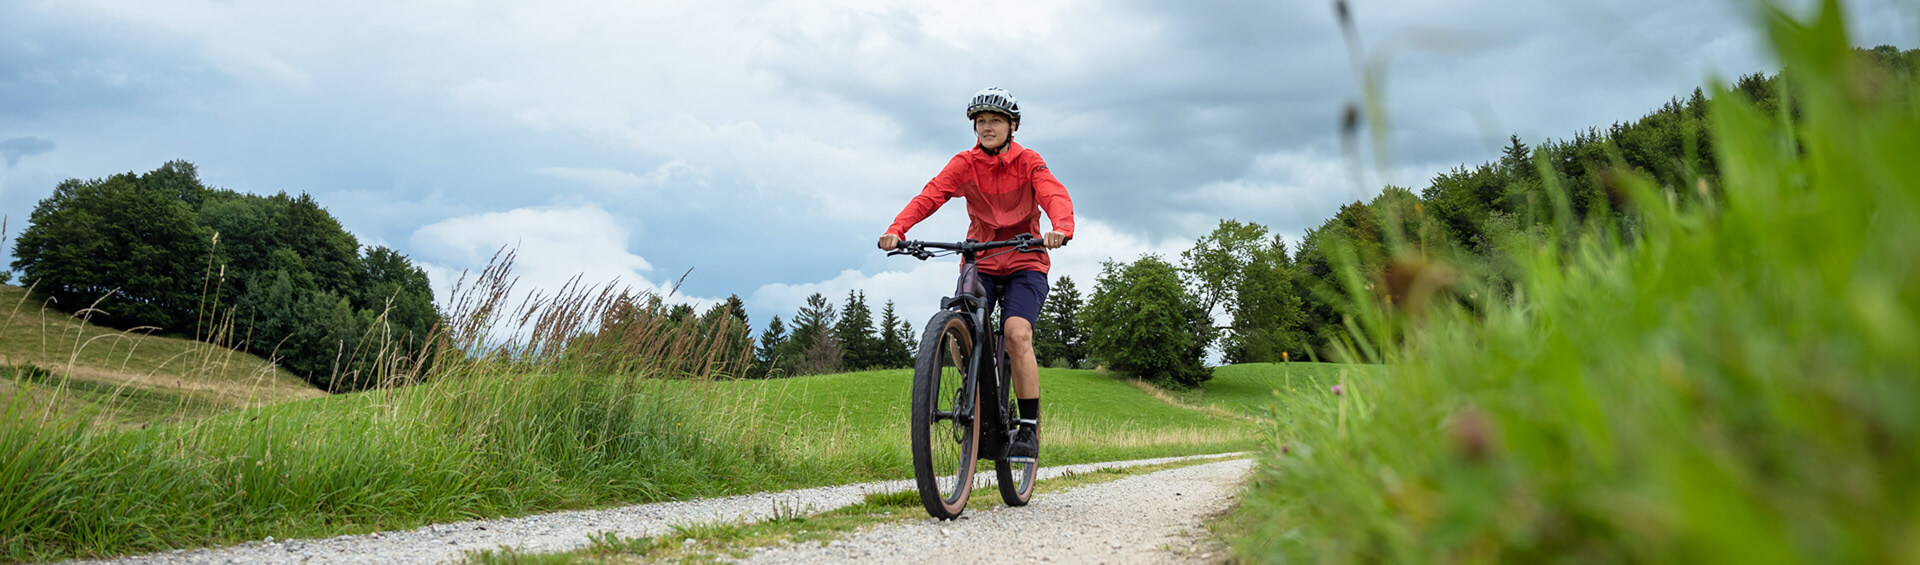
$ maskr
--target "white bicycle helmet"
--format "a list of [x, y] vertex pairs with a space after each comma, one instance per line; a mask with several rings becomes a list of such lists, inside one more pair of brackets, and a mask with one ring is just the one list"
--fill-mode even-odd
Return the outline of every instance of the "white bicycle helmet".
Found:
[[972, 98], [967, 108], [967, 116], [970, 121], [980, 113], [989, 111], [1003, 114], [1007, 116], [1017, 125], [1021, 118], [1019, 107], [1017, 99], [1006, 90], [996, 87], [988, 87], [977, 92]]

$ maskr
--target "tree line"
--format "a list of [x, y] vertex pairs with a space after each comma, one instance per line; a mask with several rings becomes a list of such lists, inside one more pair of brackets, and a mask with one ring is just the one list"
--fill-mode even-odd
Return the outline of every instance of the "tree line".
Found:
[[[740, 297], [733, 295], [700, 313], [690, 304], [668, 304], [657, 295], [621, 296], [602, 312], [594, 328], [568, 340], [568, 354], [593, 366], [621, 370], [641, 368], [663, 375], [717, 375], [728, 378], [761, 379], [867, 370], [907, 368], [914, 365], [922, 330], [915, 322], [900, 318], [893, 301], [887, 301], [876, 316], [864, 291], [855, 289], [837, 303], [816, 292], [808, 297], [795, 313], [786, 318], [774, 316], [756, 335]], [[1056, 281], [1036, 327], [1036, 353], [1046, 365], [1065, 367], [1086, 367], [1090, 358], [1086, 336], [1078, 329], [1082, 299], [1070, 276]], [[642, 363], [603, 362], [612, 357], [650, 360]]]
[[[744, 376], [759, 378], [913, 367], [923, 329], [913, 322], [898, 317], [894, 303], [887, 300], [876, 320], [863, 290], [851, 290], [838, 307], [818, 292], [810, 295], [788, 322], [776, 316], [767, 323], [752, 351], [752, 364]], [[1084, 336], [1079, 333], [1078, 310], [1082, 300], [1070, 276], [1057, 279], [1035, 327], [1036, 356], [1050, 366], [1083, 367], [1088, 358]]]

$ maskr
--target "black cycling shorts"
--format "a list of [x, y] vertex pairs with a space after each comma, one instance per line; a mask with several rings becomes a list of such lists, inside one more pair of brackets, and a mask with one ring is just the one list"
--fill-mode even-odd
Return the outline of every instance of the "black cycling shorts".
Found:
[[1014, 317], [1024, 318], [1031, 324], [1036, 322], [1049, 289], [1048, 279], [1045, 273], [1029, 270], [1020, 270], [1004, 275], [990, 275], [983, 272], [979, 275], [984, 282], [987, 298], [991, 301], [1003, 291], [1001, 321]]

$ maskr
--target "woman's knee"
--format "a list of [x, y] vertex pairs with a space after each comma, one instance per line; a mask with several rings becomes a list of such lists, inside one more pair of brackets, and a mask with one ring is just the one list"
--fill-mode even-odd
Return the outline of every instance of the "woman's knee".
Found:
[[1008, 319], [1004, 329], [1004, 336], [1010, 353], [1022, 352], [1031, 349], [1033, 333], [1031, 323], [1023, 318], [1014, 317]]

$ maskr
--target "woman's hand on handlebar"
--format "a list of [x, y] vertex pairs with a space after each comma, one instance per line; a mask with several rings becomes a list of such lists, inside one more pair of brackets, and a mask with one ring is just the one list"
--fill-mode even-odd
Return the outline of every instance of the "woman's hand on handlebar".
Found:
[[1049, 249], [1056, 249], [1064, 245], [1066, 240], [1065, 235], [1056, 231], [1048, 231], [1043, 237], [1043, 245]]
[[879, 239], [878, 244], [879, 248], [886, 251], [894, 251], [898, 246], [901, 240], [899, 236], [890, 233], [882, 235]]

